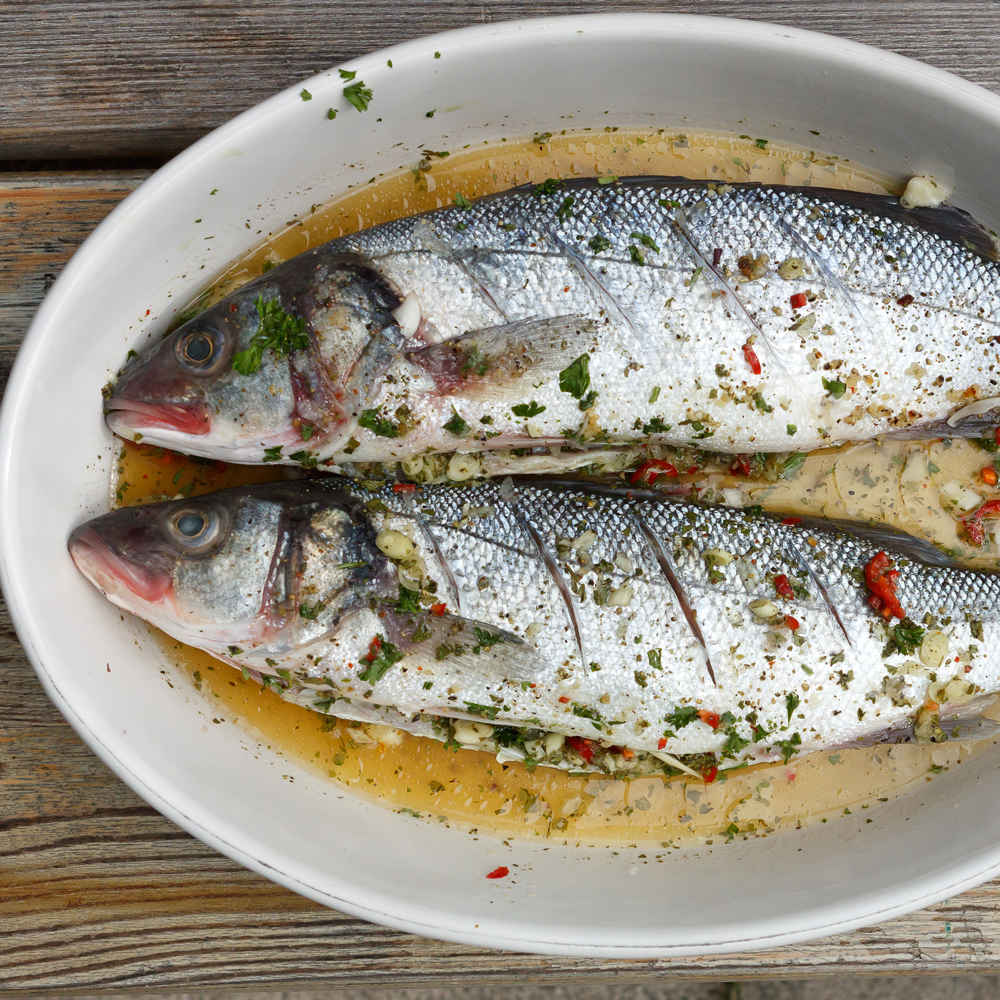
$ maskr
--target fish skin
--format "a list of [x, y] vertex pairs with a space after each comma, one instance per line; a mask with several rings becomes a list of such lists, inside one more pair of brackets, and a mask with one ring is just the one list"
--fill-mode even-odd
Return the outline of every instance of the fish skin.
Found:
[[[107, 405], [108, 423], [119, 434], [226, 461], [258, 462], [279, 446], [281, 462], [331, 463], [410, 460], [419, 455], [570, 444], [578, 449], [650, 443], [695, 446], [718, 452], [797, 451], [884, 434], [940, 433], [946, 418], [972, 399], [997, 396], [1000, 287], [993, 240], [968, 215], [953, 208], [903, 210], [894, 198], [831, 190], [701, 182], [674, 178], [634, 177], [603, 185], [592, 179], [566, 180], [551, 195], [524, 188], [482, 198], [466, 210], [453, 206], [372, 227], [292, 258], [231, 294], [127, 366]], [[204, 325], [225, 323], [234, 350], [245, 349], [257, 327], [253, 299], [277, 297], [288, 312], [306, 321], [311, 346], [284, 359], [267, 358], [261, 372], [248, 379], [223, 368], [209, 379], [179, 372], [172, 344]], [[510, 344], [525, 345], [535, 367], [441, 383], [436, 346], [487, 328], [504, 332]], [[129, 405], [175, 402], [205, 401], [205, 426], [194, 433], [137, 425]], [[586, 353], [590, 383], [578, 396], [561, 389], [559, 372]], [[391, 315], [408, 294], [418, 297], [421, 323], [407, 338]], [[763, 277], [746, 281], [739, 260], [770, 255]], [[981, 434], [996, 421], [987, 416], [946, 431], [953, 436]], [[789, 257], [804, 260], [806, 275], [787, 281], [777, 270]], [[365, 410], [377, 412], [391, 438], [357, 422]], [[558, 319], [574, 328], [546, 339], [537, 324]], [[510, 407], [533, 402], [544, 409], [530, 417], [514, 415]], [[743, 348], [750, 343], [762, 370], [755, 376]], [[792, 307], [791, 296], [814, 295], [801, 310]], [[598, 253], [589, 244], [596, 236], [609, 241]]]
[[[81, 571], [118, 605], [262, 680], [290, 700], [321, 711], [444, 738], [456, 719], [479, 720], [587, 739], [647, 755], [726, 755], [730, 762], [912, 736], [914, 719], [928, 700], [929, 670], [898, 652], [883, 656], [886, 629], [869, 605], [861, 571], [882, 548], [899, 568], [898, 597], [914, 621], [931, 612], [949, 639], [936, 679], [974, 684], [976, 696], [1000, 690], [1000, 669], [988, 654], [1000, 639], [1000, 575], [943, 565], [940, 553], [907, 536], [817, 520], [786, 524], [774, 515], [578, 483], [498, 480], [466, 488], [429, 487], [416, 493], [370, 492], [349, 480], [325, 477], [292, 483], [259, 485], [105, 514], [76, 529], [68, 546]], [[215, 547], [187, 556], [169, 527], [191, 511], [226, 521]], [[398, 609], [400, 573], [423, 586], [422, 611]], [[732, 719], [716, 730], [705, 721], [670, 722], [677, 709], [692, 707]], [[129, 576], [166, 579], [148, 601], [120, 581]], [[779, 609], [772, 622], [760, 621], [748, 605], [764, 597]], [[666, 581], [651, 538], [656, 538], [680, 585], [680, 594]], [[782, 599], [768, 573], [786, 573], [796, 598]], [[695, 636], [681, 602], [694, 609], [705, 645]], [[794, 634], [783, 623], [787, 614], [801, 625]], [[377, 635], [395, 659], [371, 645]]]

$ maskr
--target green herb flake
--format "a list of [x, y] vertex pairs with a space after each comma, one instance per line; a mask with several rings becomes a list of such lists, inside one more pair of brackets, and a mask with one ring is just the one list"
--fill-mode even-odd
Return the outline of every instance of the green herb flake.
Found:
[[588, 242], [589, 248], [595, 253], [599, 253], [604, 251], [611, 247], [611, 241], [607, 238], [601, 235], [598, 235], [591, 238]]
[[467, 211], [471, 209], [473, 204], [465, 195], [460, 192], [456, 192], [453, 198], [453, 204], [460, 209], [464, 211]]
[[311, 93], [308, 90], [304, 89], [300, 92], [300, 96], [303, 101], [308, 101], [312, 99]]
[[313, 454], [305, 450], [300, 450], [289, 454], [289, 458], [298, 463], [303, 467], [309, 469], [313, 469], [317, 467], [317, 457]]
[[418, 613], [420, 609], [419, 592], [400, 586], [399, 589], [396, 610], [402, 614], [411, 614]]
[[346, 81], [351, 81], [355, 79], [356, 75], [356, 71], [348, 71], [343, 69], [339, 69], [339, 74], [341, 78]]
[[790, 722], [793, 713], [800, 703], [800, 698], [795, 692], [787, 694], [785, 699], [788, 721]]
[[658, 670], [662, 669], [662, 651], [658, 648], [652, 649], [652, 648], [647, 651], [647, 658], [651, 667]]
[[372, 90], [364, 85], [363, 81], [359, 80], [344, 88], [343, 93], [346, 99], [360, 112], [366, 111], [373, 96]]
[[883, 658], [897, 652], [903, 655], [912, 655], [922, 643], [926, 630], [906, 617], [901, 622], [890, 629], [890, 635], [882, 653]]
[[309, 338], [305, 330], [305, 321], [288, 314], [277, 299], [264, 300], [260, 295], [253, 301], [259, 315], [259, 327], [247, 349], [233, 356], [233, 369], [244, 376], [249, 376], [260, 368], [265, 350], [271, 349], [277, 359], [297, 350], [306, 350], [309, 346]]
[[786, 431], [788, 436], [794, 436], [797, 432], [797, 426], [790, 423], [786, 425]]
[[337, 110], [331, 107], [327, 110], [327, 118], [331, 120], [335, 119], [337, 116]]
[[321, 600], [313, 605], [302, 603], [299, 607], [299, 616], [308, 620], [316, 620], [319, 615], [324, 609], [325, 605]]
[[399, 427], [390, 420], [381, 416], [381, 407], [373, 409], [364, 410], [358, 420], [359, 426], [371, 430], [377, 437], [394, 438], [399, 437]]
[[762, 150], [766, 149], [769, 141], [768, 139], [759, 138], [754, 140], [757, 147]]
[[429, 118], [433, 118], [436, 112], [436, 108], [432, 110], [425, 113], [425, 117]]
[[565, 221], [573, 216], [571, 210], [575, 202], [575, 197], [571, 196], [566, 196], [559, 207], [556, 212], [556, 217], [561, 221]]
[[659, 247], [653, 239], [648, 235], [637, 232], [632, 232], [629, 238], [637, 240], [640, 244], [657, 253], [661, 252]]
[[560, 372], [559, 377], [560, 390], [580, 399], [584, 396], [590, 384], [589, 365], [589, 354], [583, 354], [572, 362], [567, 368]]
[[358, 674], [359, 679], [365, 681], [374, 686], [396, 662], [402, 659], [404, 654], [392, 643], [385, 641], [382, 635], [375, 636], [381, 644], [377, 652], [369, 662], [369, 666], [363, 671]]
[[315, 432], [315, 428], [311, 425], [304, 423], [300, 424], [300, 435], [303, 442], [309, 440]]
[[656, 402], [660, 394], [661, 390], [659, 386], [654, 386], [650, 394], [648, 402], [652, 404]]
[[537, 198], [553, 195], [562, 183], [561, 179], [555, 178], [549, 178], [534, 187], [533, 195]]
[[523, 403], [512, 406], [511, 411], [516, 416], [524, 418], [530, 418], [538, 415], [546, 410], [546, 406], [540, 406], [533, 400], [527, 404]]
[[599, 186], [606, 186], [618, 182], [618, 176], [614, 175], [607, 175], [598, 178], [597, 182]]
[[458, 413], [453, 406], [452, 410], [453, 416], [442, 426], [454, 436], [465, 436], [469, 431], [469, 425]]
[[636, 264], [641, 266], [645, 266], [645, 260], [639, 249], [635, 245], [629, 244], [628, 249], [631, 261]]
[[268, 462], [279, 461], [282, 457], [283, 446], [279, 445], [266, 448], [264, 450], [263, 462], [267, 463]]
[[841, 398], [844, 394], [847, 388], [845, 383], [835, 380], [829, 380], [824, 377], [822, 379], [823, 386], [826, 391], [832, 398], [837, 399]]

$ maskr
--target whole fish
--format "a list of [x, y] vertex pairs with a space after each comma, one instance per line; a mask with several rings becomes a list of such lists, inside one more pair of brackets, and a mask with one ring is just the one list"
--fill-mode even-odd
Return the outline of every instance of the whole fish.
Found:
[[[1000, 689], [1000, 576], [951, 567], [938, 551], [904, 534], [683, 501], [660, 494], [588, 489], [579, 483], [497, 480], [473, 487], [432, 486], [420, 492], [368, 491], [349, 480], [332, 478], [236, 488], [192, 499], [121, 509], [94, 519], [74, 531], [68, 546], [79, 568], [112, 602], [253, 676], [285, 698], [316, 710], [563, 767], [637, 774], [661, 770], [713, 776], [715, 768], [865, 742], [996, 732], [975, 716], [973, 698]], [[940, 724], [944, 704], [965, 706], [967, 720]]]
[[230, 462], [274, 461], [305, 465], [405, 461], [410, 474], [467, 479], [484, 471], [474, 453], [515, 449], [531, 471], [573, 463], [565, 454], [656, 442], [733, 453], [798, 451], [885, 434], [975, 436], [994, 432], [1000, 400], [997, 339], [1000, 302], [996, 248], [988, 232], [956, 208], [904, 209], [895, 198], [831, 190], [635, 177], [550, 181], [380, 225], [309, 250], [250, 281], [136, 357], [107, 392], [106, 421], [119, 435]]

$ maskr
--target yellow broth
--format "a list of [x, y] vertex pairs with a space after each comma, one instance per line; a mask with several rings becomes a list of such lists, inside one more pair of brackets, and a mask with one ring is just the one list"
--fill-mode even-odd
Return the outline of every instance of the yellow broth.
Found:
[[[399, 733], [380, 743], [362, 725], [329, 718], [286, 702], [207, 654], [155, 633], [209, 707], [214, 722], [235, 725], [262, 745], [388, 807], [442, 823], [508, 837], [546, 837], [573, 843], [602, 844], [651, 843], [671, 847], [728, 841], [865, 814], [987, 748], [993, 741], [823, 751], [789, 761], [724, 772], [711, 784], [688, 778], [645, 777], [626, 780], [499, 762], [489, 754]], [[312, 246], [368, 226], [448, 204], [458, 192], [470, 198], [551, 177], [648, 174], [677, 175], [728, 182], [748, 180], [818, 186], [882, 193], [891, 189], [886, 179], [843, 160], [750, 137], [610, 129], [464, 148], [447, 156], [431, 155], [392, 176], [379, 177], [292, 222], [233, 265], [195, 301], [199, 306], [216, 300], [264, 270]], [[870, 517], [932, 540], [989, 569], [1000, 565], [996, 542], [974, 551], [959, 536], [955, 515], [943, 509], [940, 491], [955, 493], [956, 482], [987, 498], [1000, 493], [987, 487], [978, 473], [992, 458], [967, 441], [877, 442], [813, 452], [790, 478], [748, 480], [729, 475], [727, 462], [710, 464], [696, 475], [683, 477], [703, 491], [738, 487], [769, 510], [862, 520]], [[125, 505], [203, 493], [229, 486], [296, 476], [295, 470], [205, 462], [146, 446], [125, 444], [121, 454], [115, 500]]]

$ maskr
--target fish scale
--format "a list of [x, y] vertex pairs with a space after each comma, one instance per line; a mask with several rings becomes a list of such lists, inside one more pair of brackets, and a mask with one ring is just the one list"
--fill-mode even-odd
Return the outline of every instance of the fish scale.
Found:
[[[522, 188], [374, 227], [305, 252], [246, 284], [128, 365], [107, 404], [109, 422], [118, 433], [224, 460], [342, 464], [403, 460], [425, 479], [444, 474], [429, 456], [497, 450], [540, 471], [566, 460], [554, 445], [593, 453], [615, 445], [672, 444], [739, 453], [798, 451], [882, 434], [935, 435], [970, 401], [998, 396], [997, 320], [1000, 302], [995, 246], [987, 232], [954, 208], [904, 210], [893, 198], [820, 189], [730, 185], [662, 178], [624, 178], [606, 185], [589, 178], [563, 181], [551, 192]], [[257, 299], [272, 300], [309, 334], [309, 347], [275, 359], [266, 351], [261, 373], [237, 374], [223, 364], [208, 378], [179, 372], [178, 352], [191, 336], [225, 323], [234, 349], [246, 350], [256, 336]], [[203, 407], [195, 434], [143, 421], [141, 407]], [[441, 345], [473, 351], [469, 364], [441, 382]], [[972, 415], [946, 433], [978, 437], [993, 430], [996, 416]], [[475, 355], [478, 334], [488, 329], [495, 354]], [[295, 368], [296, 380], [276, 377], [283, 365]], [[473, 463], [455, 479], [482, 471]], [[511, 356], [524, 358], [512, 375]]]

